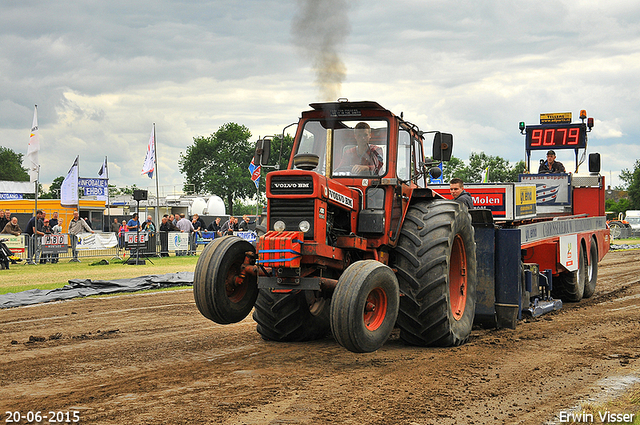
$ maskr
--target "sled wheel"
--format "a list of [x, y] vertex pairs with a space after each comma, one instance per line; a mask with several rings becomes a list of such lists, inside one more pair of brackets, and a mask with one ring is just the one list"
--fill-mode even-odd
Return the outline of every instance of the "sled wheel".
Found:
[[598, 269], [598, 251], [596, 239], [592, 237], [589, 250], [589, 263], [587, 267], [587, 275], [585, 281], [585, 287], [583, 295], [583, 298], [590, 298], [594, 294], [596, 286], [597, 281]]
[[470, 336], [475, 313], [476, 293], [476, 248], [470, 214], [455, 201], [433, 200], [415, 203], [408, 209], [393, 258], [393, 263], [396, 268], [401, 294], [398, 324], [401, 330], [400, 337], [408, 343], [421, 346], [451, 346], [463, 344]]
[[554, 281], [552, 293], [553, 297], [568, 302], [579, 302], [584, 296], [586, 281], [588, 277], [587, 264], [587, 254], [582, 244], [579, 244], [578, 267], [577, 271], [569, 272], [569, 271], [560, 273], [558, 277]]
[[354, 263], [347, 268], [339, 279], [331, 301], [330, 319], [332, 332], [338, 343], [350, 351], [359, 353], [376, 351], [385, 343], [394, 327], [398, 312], [399, 300], [398, 282], [394, 272], [387, 266], [375, 260], [362, 260]]
[[256, 276], [248, 274], [242, 275], [242, 268], [247, 252], [255, 253], [255, 248], [247, 241], [235, 236], [227, 236], [215, 240], [206, 246], [199, 258], [195, 269], [193, 290], [196, 305], [201, 313], [210, 320], [220, 324], [236, 323], [244, 319], [250, 312], [256, 300], [258, 292]]
[[319, 292], [294, 290], [280, 291], [273, 291], [260, 288], [253, 315], [253, 319], [257, 322], [257, 330], [263, 339], [281, 342], [298, 342], [314, 340], [323, 338], [330, 332], [329, 315], [329, 300], [321, 297]]

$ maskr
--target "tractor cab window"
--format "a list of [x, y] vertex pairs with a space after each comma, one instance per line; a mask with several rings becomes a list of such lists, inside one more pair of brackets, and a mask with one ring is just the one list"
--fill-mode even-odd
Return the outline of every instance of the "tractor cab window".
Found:
[[388, 121], [341, 121], [341, 127], [334, 130], [333, 151], [333, 177], [354, 176], [383, 176], [387, 171]]
[[301, 133], [301, 137], [297, 146], [296, 154], [313, 154], [318, 156], [318, 165], [312, 170], [326, 176], [327, 157], [326, 152], [329, 145], [332, 150], [332, 161], [333, 177], [370, 176], [381, 176], [385, 174], [387, 169], [388, 124], [387, 120], [371, 120], [367, 121], [357, 120], [310, 120], [305, 123]]
[[425, 181], [425, 177], [419, 172], [423, 159], [422, 145], [419, 140], [411, 136], [409, 132], [404, 128], [400, 128], [398, 135], [398, 149], [397, 172], [397, 178], [409, 184], [410, 180], [419, 187], [426, 187]]

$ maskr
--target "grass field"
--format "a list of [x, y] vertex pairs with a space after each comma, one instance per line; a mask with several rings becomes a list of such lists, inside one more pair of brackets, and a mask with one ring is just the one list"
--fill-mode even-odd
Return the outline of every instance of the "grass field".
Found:
[[130, 278], [148, 275], [172, 273], [182, 271], [194, 271], [198, 256], [172, 256], [168, 257], [153, 258], [144, 265], [128, 265], [115, 261], [107, 265], [90, 266], [98, 258], [83, 259], [81, 263], [71, 263], [65, 260], [55, 264], [26, 265], [23, 261], [21, 264], [11, 265], [10, 270], [0, 270], [0, 294], [18, 292], [33, 289], [51, 289], [63, 287], [71, 279], [81, 279], [104, 280]]

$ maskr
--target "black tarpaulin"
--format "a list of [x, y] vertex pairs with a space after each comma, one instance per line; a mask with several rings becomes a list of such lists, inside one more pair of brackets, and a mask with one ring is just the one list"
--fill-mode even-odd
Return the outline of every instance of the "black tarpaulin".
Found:
[[159, 275], [150, 275], [127, 279], [107, 280], [75, 279], [69, 280], [69, 284], [63, 287], [50, 290], [35, 289], [21, 292], [4, 294], [0, 295], [0, 308], [7, 308], [23, 306], [47, 302], [72, 299], [73, 298], [116, 293], [133, 292], [144, 290], [193, 285], [194, 272], [178, 272]]

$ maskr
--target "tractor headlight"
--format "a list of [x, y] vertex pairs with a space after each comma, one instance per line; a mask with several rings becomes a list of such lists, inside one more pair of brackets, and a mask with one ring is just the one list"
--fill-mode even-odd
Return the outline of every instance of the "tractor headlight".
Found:
[[278, 232], [282, 232], [284, 231], [286, 227], [284, 222], [280, 220], [279, 220], [274, 223], [273, 229]]
[[305, 233], [310, 230], [310, 224], [308, 221], [304, 220], [299, 223], [299, 229], [304, 233]]

